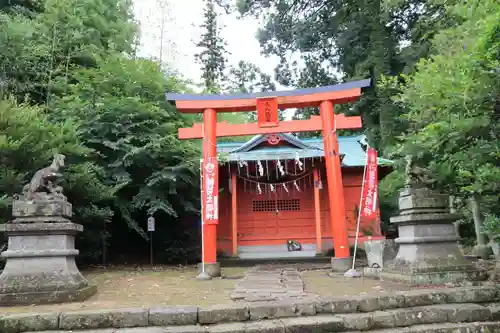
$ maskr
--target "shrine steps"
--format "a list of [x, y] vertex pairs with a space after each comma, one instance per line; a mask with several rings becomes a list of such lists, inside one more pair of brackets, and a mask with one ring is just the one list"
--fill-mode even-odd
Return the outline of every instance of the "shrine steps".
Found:
[[[386, 303], [397, 299], [390, 296], [379, 297], [377, 302], [366, 298], [359, 303], [359, 308], [349, 308], [348, 304], [353, 304], [350, 299], [313, 302], [288, 300], [277, 303], [239, 304], [201, 308], [191, 306], [143, 308], [130, 308], [101, 310], [87, 309], [76, 311], [46, 313], [16, 313], [0, 315], [0, 333], [21, 333], [39, 331], [50, 333], [77, 332], [86, 333], [257, 333], [263, 332], [276, 333], [350, 333], [359, 332], [390, 333], [489, 333], [500, 332], [500, 303], [455, 303], [420, 306], [406, 306], [420, 303], [438, 302], [443, 301], [433, 297], [423, 298], [423, 294], [409, 297], [404, 301], [410, 301], [414, 304], [404, 304]], [[456, 298], [460, 293], [449, 289], [448, 294], [457, 301], [466, 301], [472, 294], [461, 293], [467, 297]], [[486, 300], [479, 290], [473, 298]]]
[[219, 257], [218, 260], [223, 268], [228, 267], [251, 267], [259, 265], [269, 265], [274, 264], [291, 265], [295, 267], [305, 267], [305, 269], [331, 269], [331, 256], [320, 255], [315, 257], [295, 258], [267, 259], [242, 259], [238, 257]]
[[[250, 324], [239, 323], [237, 324], [221, 324], [208, 327], [194, 326], [162, 327], [145, 327], [106, 329], [80, 330], [68, 330], [46, 331], [46, 333], [265, 333], [333, 333], [337, 332], [348, 333], [360, 333], [364, 332], [379, 333], [496, 333], [500, 332], [500, 322], [486, 321], [482, 322], [427, 324], [376, 330], [352, 330], [348, 331], [340, 330], [333, 325], [326, 324], [322, 321], [315, 323], [313, 319], [305, 318], [301, 318], [297, 320], [271, 321], [266, 320]], [[27, 333], [36, 333], [32, 331]]]
[[286, 244], [281, 244], [279, 245], [267, 245], [245, 246], [238, 246], [238, 255], [240, 259], [280, 259], [303, 258], [313, 258], [317, 256], [316, 249], [316, 244], [302, 244], [302, 251], [288, 251]]

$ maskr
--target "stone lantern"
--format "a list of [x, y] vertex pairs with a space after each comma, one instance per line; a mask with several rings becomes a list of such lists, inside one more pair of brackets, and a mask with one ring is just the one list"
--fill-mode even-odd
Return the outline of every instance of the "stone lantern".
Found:
[[486, 272], [479, 271], [472, 262], [466, 259], [460, 250], [458, 244], [459, 237], [453, 223], [462, 217], [458, 214], [450, 212], [449, 197], [427, 187], [431, 182], [426, 169], [416, 167], [406, 171], [412, 178], [400, 192], [399, 199], [399, 216], [391, 217], [391, 222], [397, 225], [399, 236], [396, 241], [399, 245], [399, 249], [395, 258], [389, 262], [380, 274], [381, 278], [408, 283], [413, 285], [430, 284], [459, 283], [468, 280], [481, 280], [486, 278]]

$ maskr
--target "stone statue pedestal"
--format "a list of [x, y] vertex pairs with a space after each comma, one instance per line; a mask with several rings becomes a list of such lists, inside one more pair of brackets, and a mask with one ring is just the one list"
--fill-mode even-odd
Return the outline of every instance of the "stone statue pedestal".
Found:
[[373, 268], [383, 268], [385, 264], [389, 261], [393, 260], [396, 256], [398, 251], [399, 245], [393, 240], [384, 239], [380, 240], [369, 240], [364, 243], [364, 248], [367, 258], [368, 263], [368, 267]]
[[15, 219], [11, 222], [0, 226], [0, 230], [5, 232], [8, 237], [8, 250], [3, 252], [2, 256], [6, 259], [6, 265], [0, 277], [0, 305], [23, 305], [80, 301], [88, 298], [97, 292], [96, 286], [90, 285], [78, 269], [75, 263], [75, 257], [80, 253], [75, 248], [75, 235], [84, 230], [82, 225], [73, 223], [69, 220], [72, 210], [71, 205], [63, 197], [50, 200], [15, 200], [13, 204], [13, 215]]
[[461, 218], [459, 214], [450, 213], [449, 206], [449, 197], [425, 188], [417, 188], [407, 187], [401, 191], [399, 201], [400, 215], [392, 218], [390, 222], [397, 225], [400, 237], [395, 241], [400, 245], [398, 253], [394, 259], [388, 263], [380, 274], [381, 278], [408, 283], [413, 285], [454, 283], [469, 280], [481, 280], [486, 278], [485, 272], [478, 271], [473, 264], [464, 257], [457, 244], [458, 238], [453, 222]]

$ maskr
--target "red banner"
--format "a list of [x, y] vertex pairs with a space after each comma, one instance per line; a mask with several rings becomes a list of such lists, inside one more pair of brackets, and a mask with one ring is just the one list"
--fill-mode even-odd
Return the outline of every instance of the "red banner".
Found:
[[204, 217], [203, 222], [207, 224], [218, 224], [218, 187], [216, 182], [217, 176], [218, 163], [216, 158], [207, 158], [207, 160], [204, 164], [204, 181], [205, 179], [203, 190], [205, 191], [204, 196]]
[[367, 153], [366, 171], [365, 173], [363, 193], [362, 194], [361, 217], [371, 219], [375, 219], [377, 216], [378, 182], [378, 175], [377, 154], [376, 150], [368, 146]]

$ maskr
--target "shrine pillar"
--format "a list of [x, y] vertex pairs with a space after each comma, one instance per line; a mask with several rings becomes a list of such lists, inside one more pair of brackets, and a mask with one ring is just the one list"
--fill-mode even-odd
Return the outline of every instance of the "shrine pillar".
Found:
[[219, 186], [218, 171], [216, 127], [217, 114], [215, 109], [206, 109], [204, 112], [203, 137], [203, 166], [202, 173], [203, 177], [202, 192], [202, 253], [201, 272], [200, 277], [205, 276], [215, 277], [220, 276], [220, 265], [217, 261], [216, 253], [217, 249], [217, 225], [219, 220], [218, 213], [218, 198]]
[[320, 198], [320, 184], [319, 171], [317, 167], [314, 167], [313, 173], [314, 181], [314, 196], [315, 216], [315, 220], [316, 242], [316, 254], [322, 254], [322, 238], [321, 221]]
[[237, 208], [237, 183], [236, 170], [232, 169], [231, 172], [231, 187], [232, 191], [231, 196], [231, 215], [232, 221], [231, 225], [232, 229], [232, 256], [237, 258], [238, 254], [238, 231], [237, 233], [238, 228], [237, 223], [238, 225], [237, 213], [238, 215]]
[[323, 101], [320, 105], [320, 114], [322, 121], [322, 125], [326, 167], [330, 213], [330, 220], [334, 245], [334, 250], [335, 256], [332, 260], [332, 269], [340, 271], [347, 271], [351, 266], [351, 262], [348, 237], [348, 232], [346, 220], [340, 157], [338, 141], [336, 131], [333, 104], [331, 101]]

